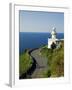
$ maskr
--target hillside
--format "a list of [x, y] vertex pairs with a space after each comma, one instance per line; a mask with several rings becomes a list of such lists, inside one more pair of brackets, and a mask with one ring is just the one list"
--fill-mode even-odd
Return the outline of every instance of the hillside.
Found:
[[32, 67], [33, 61], [31, 56], [29, 55], [28, 50], [25, 50], [24, 53], [19, 56], [19, 75], [20, 77], [24, 77], [25, 79], [27, 71]]
[[55, 77], [60, 77], [64, 76], [64, 42], [61, 42], [61, 47], [59, 48], [52, 49], [48, 49], [46, 45], [43, 46], [39, 48], [35, 49], [28, 51], [30, 50], [25, 50], [23, 54], [20, 55], [19, 60], [19, 72], [20, 78], [23, 78], [21, 79], [26, 78], [40, 78]]
[[48, 66], [47, 75], [49, 77], [57, 77], [64, 76], [64, 42], [61, 42], [61, 47], [57, 49], [47, 49], [47, 46], [45, 46], [41, 49], [41, 53], [43, 56], [48, 58], [48, 63], [47, 61]]

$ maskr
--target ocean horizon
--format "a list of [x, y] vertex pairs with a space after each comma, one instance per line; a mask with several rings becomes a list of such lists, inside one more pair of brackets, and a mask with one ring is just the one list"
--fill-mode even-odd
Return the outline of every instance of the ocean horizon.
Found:
[[[31, 49], [38, 48], [44, 45], [47, 45], [48, 43], [48, 38], [51, 38], [51, 33], [47, 32], [19, 32], [19, 52], [20, 54], [24, 52], [25, 49]], [[64, 33], [57, 33], [57, 38], [60, 39], [64, 39]]]

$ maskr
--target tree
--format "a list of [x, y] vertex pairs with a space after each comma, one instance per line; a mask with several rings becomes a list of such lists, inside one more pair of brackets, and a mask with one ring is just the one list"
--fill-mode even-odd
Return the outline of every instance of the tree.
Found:
[[51, 44], [51, 48], [54, 49], [56, 48], [56, 44], [54, 42]]

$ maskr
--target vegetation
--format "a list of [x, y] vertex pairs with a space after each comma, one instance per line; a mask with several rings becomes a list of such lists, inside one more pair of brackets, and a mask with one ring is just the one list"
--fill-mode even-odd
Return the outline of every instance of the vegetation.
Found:
[[[49, 47], [47, 45], [40, 47], [40, 55], [42, 55], [42, 56], [47, 58], [48, 59], [47, 62], [47, 68], [43, 70], [40, 70], [40, 72], [38, 72], [38, 77], [59, 77], [64, 76], [64, 43], [62, 40], [60, 47], [58, 48], [54, 48], [55, 46], [53, 43], [52, 49], [48, 49], [47, 47]], [[27, 49], [23, 52], [24, 53], [20, 55], [19, 58], [19, 76], [22, 76], [23, 74], [27, 74], [27, 71], [30, 70], [31, 67], [33, 68], [35, 68], [31, 66], [34, 66], [33, 65], [33, 63], [34, 63], [32, 59], [33, 59], [30, 55], [28, 50]], [[36, 62], [34, 65], [35, 66]]]
[[25, 73], [26, 73], [28, 69], [32, 66], [33, 60], [32, 62], [32, 57], [29, 55], [28, 50], [25, 50], [23, 54], [20, 55], [19, 60], [19, 72], [20, 76]]
[[57, 77], [64, 76], [64, 42], [61, 42], [61, 47], [60, 48], [48, 49], [47, 50], [47, 46], [44, 46], [41, 50], [41, 54], [46, 57], [48, 58], [48, 64], [47, 62], [48, 66], [48, 69], [46, 73], [47, 76], [50, 77]]

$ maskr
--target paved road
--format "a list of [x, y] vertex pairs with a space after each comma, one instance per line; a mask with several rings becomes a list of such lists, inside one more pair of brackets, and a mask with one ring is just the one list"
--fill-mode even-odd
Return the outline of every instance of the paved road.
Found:
[[46, 71], [47, 67], [47, 58], [41, 55], [40, 50], [41, 49], [37, 49], [31, 52], [31, 56], [35, 59], [37, 64], [36, 63], [36, 68], [32, 75], [30, 76], [33, 78], [40, 78], [44, 77], [44, 72]]

